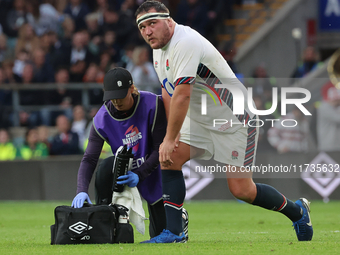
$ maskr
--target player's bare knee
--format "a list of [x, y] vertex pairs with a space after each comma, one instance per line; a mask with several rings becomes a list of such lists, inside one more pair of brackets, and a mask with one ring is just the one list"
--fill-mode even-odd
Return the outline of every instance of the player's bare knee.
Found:
[[188, 161], [188, 159], [179, 157], [177, 157], [173, 155], [171, 158], [171, 159], [173, 162], [173, 164], [165, 166], [161, 164], [161, 170], [181, 170], [183, 165]]
[[249, 193], [245, 191], [240, 189], [241, 188], [230, 187], [229, 189], [233, 196], [238, 199], [243, 200], [247, 200], [249, 196]]
[[185, 163], [189, 160], [190, 160], [190, 150], [189, 146], [183, 143], [180, 143], [179, 147], [177, 147], [175, 151], [172, 153], [170, 157], [173, 163], [173, 164], [167, 166], [163, 166], [161, 163], [161, 169], [164, 170], [171, 169], [180, 170]]
[[229, 189], [233, 196], [236, 198], [246, 202], [250, 203], [255, 199], [256, 195], [256, 186], [252, 185], [252, 183], [248, 181], [240, 179], [236, 179], [232, 180], [228, 180]]

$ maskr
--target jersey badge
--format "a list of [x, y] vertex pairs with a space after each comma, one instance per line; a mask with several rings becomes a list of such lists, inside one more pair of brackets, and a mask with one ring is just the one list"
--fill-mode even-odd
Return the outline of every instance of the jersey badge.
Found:
[[232, 151], [232, 159], [238, 159], [238, 155], [239, 155], [237, 151]]
[[168, 71], [170, 69], [169, 64], [169, 60], [167, 58], [166, 63], [166, 70]]

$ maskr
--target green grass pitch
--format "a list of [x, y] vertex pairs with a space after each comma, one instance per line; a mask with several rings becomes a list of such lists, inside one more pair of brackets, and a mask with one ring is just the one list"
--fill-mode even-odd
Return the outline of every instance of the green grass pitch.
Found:
[[148, 239], [148, 235], [144, 236], [135, 231], [135, 244], [76, 245], [50, 245], [50, 225], [54, 223], [53, 211], [56, 206], [71, 203], [67, 202], [6, 202], [2, 201], [0, 205], [0, 254], [94, 254], [145, 254], [149, 255], [164, 254], [289, 254], [340, 254], [340, 202], [335, 201], [325, 204], [320, 201], [311, 201], [311, 216], [314, 229], [314, 236], [312, 242], [298, 242], [291, 223], [287, 218], [279, 213], [269, 211], [242, 203], [221, 201], [184, 203], [189, 213], [189, 242], [184, 244], [139, 244], [139, 242]]

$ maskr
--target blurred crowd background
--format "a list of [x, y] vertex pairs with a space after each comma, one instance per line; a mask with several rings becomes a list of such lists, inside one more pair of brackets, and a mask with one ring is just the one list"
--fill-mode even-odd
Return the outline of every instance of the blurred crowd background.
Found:
[[[87, 143], [88, 132], [92, 119], [102, 103], [102, 84], [105, 73], [110, 69], [117, 66], [123, 67], [130, 71], [137, 88], [160, 94], [161, 88], [156, 74], [153, 68], [151, 51], [142, 38], [135, 23], [134, 12], [144, 0], [0, 0], [0, 160], [27, 159], [43, 158], [52, 155], [82, 154]], [[251, 77], [245, 78], [232, 59], [238, 49], [232, 44], [225, 44], [216, 40], [216, 35], [225, 20], [233, 18], [233, 9], [243, 4], [253, 4], [264, 2], [260, 0], [214, 0], [165, 0], [173, 18], [177, 23], [191, 26], [213, 43], [245, 85], [253, 87], [254, 93], [254, 100], [258, 109], [269, 109], [272, 101], [272, 87], [276, 85], [276, 79], [266, 72], [266, 64], [259, 61]], [[317, 119], [306, 121], [300, 111], [293, 109], [290, 115], [297, 119], [301, 119], [301, 125], [295, 128], [283, 129], [279, 126], [271, 127], [269, 122], [261, 128], [259, 150], [282, 153], [291, 152], [306, 152], [311, 148], [311, 144], [317, 145], [318, 136], [316, 128]], [[292, 74], [291, 78], [301, 78], [321, 64], [317, 51], [310, 45], [305, 49], [300, 63]], [[328, 84], [324, 93], [324, 101], [331, 104], [334, 109], [338, 108], [340, 97], [337, 92], [327, 92], [334, 87]], [[96, 85], [89, 90], [89, 105], [83, 106], [83, 94], [81, 89], [69, 89], [68, 84], [78, 84], [82, 86], [87, 83]], [[13, 93], [15, 86], [20, 87], [19, 98], [20, 112], [13, 113]], [[36, 85], [47, 86], [50, 82], [57, 86], [53, 89], [25, 89]], [[281, 117], [279, 109], [273, 113], [273, 118], [280, 119], [289, 117]], [[106, 145], [103, 149], [103, 157], [111, 154], [110, 149]], [[340, 150], [339, 145], [330, 149]], [[15, 114], [18, 114], [18, 122], [15, 122]], [[58, 106], [53, 108], [47, 107], [51, 105]]]

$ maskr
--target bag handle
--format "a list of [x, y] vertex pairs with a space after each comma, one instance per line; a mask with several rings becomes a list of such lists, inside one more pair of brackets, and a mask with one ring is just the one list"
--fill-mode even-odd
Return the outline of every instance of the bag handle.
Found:
[[[66, 232], [64, 232], [64, 235], [68, 236], [70, 239], [75, 240], [79, 240], [85, 236], [88, 235], [89, 226], [90, 219], [92, 216], [94, 212], [88, 212], [87, 219], [87, 225], [86, 227], [80, 234], [72, 233], [70, 229], [68, 228]], [[70, 225], [69, 220], [70, 222], [70, 217], [72, 214], [72, 212], [69, 212], [66, 217], [67, 217], [68, 226]]]

